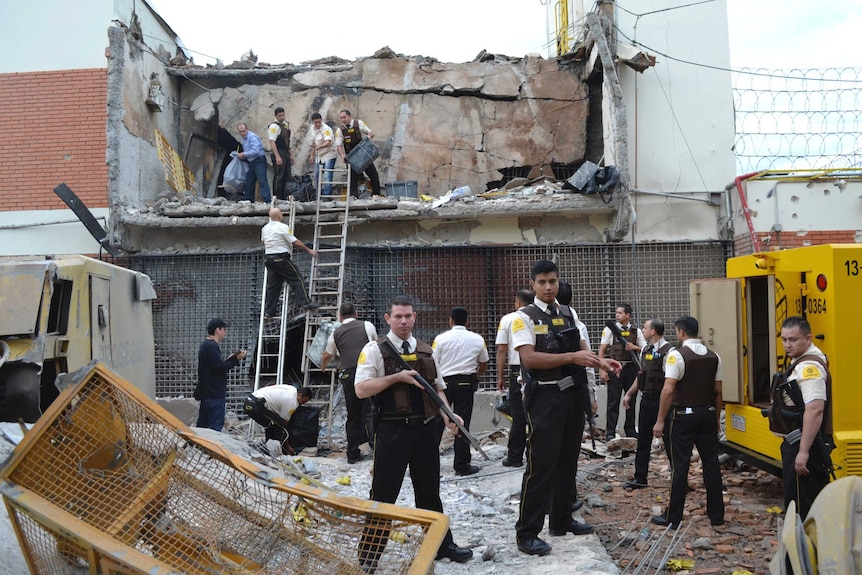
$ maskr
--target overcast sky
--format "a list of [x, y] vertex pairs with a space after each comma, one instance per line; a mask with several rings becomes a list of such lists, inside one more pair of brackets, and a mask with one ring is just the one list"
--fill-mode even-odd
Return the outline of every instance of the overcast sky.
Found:
[[[216, 57], [229, 64], [251, 48], [262, 62], [273, 64], [294, 63], [335, 55], [348, 59], [369, 56], [385, 45], [402, 54], [432, 56], [441, 61], [464, 62], [472, 60], [482, 49], [516, 57], [535, 51], [547, 57], [548, 27], [545, 4], [556, 0], [440, 0], [409, 2], [402, 0], [334, 0], [315, 2], [260, 0], [233, 1], [219, 0], [148, 0], [194, 54], [197, 64], [214, 63]], [[732, 67], [811, 68], [862, 66], [858, 38], [862, 31], [862, 15], [858, 0], [727, 0]], [[639, 0], [620, 0], [619, 5], [638, 13]], [[702, 0], [679, 0], [678, 4], [695, 3]]]

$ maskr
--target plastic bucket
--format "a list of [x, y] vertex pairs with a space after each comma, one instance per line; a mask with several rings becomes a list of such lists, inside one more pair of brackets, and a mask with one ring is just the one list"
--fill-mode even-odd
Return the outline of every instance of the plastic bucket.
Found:
[[357, 172], [362, 172], [371, 164], [373, 160], [379, 156], [379, 151], [373, 142], [365, 136], [346, 156], [346, 160], [353, 170]]

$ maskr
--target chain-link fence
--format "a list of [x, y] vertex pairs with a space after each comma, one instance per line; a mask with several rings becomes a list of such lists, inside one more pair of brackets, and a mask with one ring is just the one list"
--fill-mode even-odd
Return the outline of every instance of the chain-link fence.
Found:
[[[605, 244], [532, 247], [350, 248], [347, 255], [344, 300], [354, 302], [361, 317], [375, 324], [381, 334], [388, 330], [384, 318], [390, 297], [404, 293], [415, 298], [418, 315], [415, 336], [429, 342], [447, 328], [450, 309], [460, 304], [469, 310], [468, 328], [484, 336], [492, 361], [481, 385], [492, 388], [496, 379], [494, 338], [500, 317], [512, 310], [516, 291], [529, 285], [530, 268], [537, 259], [552, 259], [558, 263], [562, 277], [570, 281], [574, 290], [573, 305], [587, 326], [595, 349], [605, 320], [613, 317], [614, 307], [621, 302], [633, 304], [636, 323], [655, 316], [668, 322], [689, 311], [688, 284], [692, 278], [723, 277], [730, 246], [728, 242], [638, 244]], [[156, 397], [191, 396], [197, 377], [197, 349], [206, 335], [205, 327], [210, 317], [222, 317], [228, 324], [225, 355], [241, 347], [254, 351], [257, 336], [263, 269], [261, 252], [223, 254], [131, 256], [117, 262], [150, 275], [158, 295], [153, 307], [156, 356]], [[228, 408], [236, 410], [251, 385], [253, 361], [248, 359], [229, 373]], [[286, 380], [298, 383], [303, 331], [299, 327], [288, 334]], [[310, 260], [303, 254], [295, 260], [302, 273], [307, 274]]]

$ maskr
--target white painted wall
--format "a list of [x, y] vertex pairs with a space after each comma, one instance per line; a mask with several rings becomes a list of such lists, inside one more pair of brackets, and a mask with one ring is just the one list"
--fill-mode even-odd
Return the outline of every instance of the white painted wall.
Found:
[[[743, 184], [755, 233], [768, 233], [772, 231], [791, 232], [800, 232], [838, 230], [859, 230], [862, 234], [862, 181], [836, 178], [811, 183], [783, 181], [779, 179], [761, 179], [745, 180]], [[738, 196], [734, 188], [734, 224], [737, 234], [747, 233], [748, 228]]]
[[[61, 210], [36, 210], [9, 212], [0, 212], [0, 256], [98, 254], [100, 246], [70, 209]], [[107, 229], [108, 208], [95, 208], [90, 210], [99, 223]]]
[[71, 69], [106, 68], [105, 50], [108, 45], [107, 29], [114, 19], [128, 26], [134, 6], [138, 15], [146, 43], [156, 49], [160, 43], [174, 55], [176, 48], [175, 34], [157, 18], [145, 0], [44, 0], [32, 3], [8, 0], [0, 3], [0, 51], [4, 56], [0, 61], [0, 73], [66, 70]]

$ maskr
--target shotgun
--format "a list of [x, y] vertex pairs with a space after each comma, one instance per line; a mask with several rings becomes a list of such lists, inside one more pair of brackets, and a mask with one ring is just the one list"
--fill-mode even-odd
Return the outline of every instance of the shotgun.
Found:
[[[437, 404], [450, 421], [454, 422], [464, 437], [486, 460], [491, 461], [490, 457], [486, 454], [480, 445], [478, 440], [467, 430], [449, 406], [439, 395], [435, 387], [418, 373], [414, 377]], [[388, 338], [384, 338], [384, 340], [378, 344], [384, 356], [393, 358], [403, 370], [414, 370], [403, 358]]]
[[[629, 342], [623, 337], [619, 328], [614, 320], [607, 320], [605, 324], [613, 335], [616, 341], [622, 344], [624, 348]], [[641, 369], [640, 359], [637, 353], [630, 349], [628, 353], [629, 353], [633, 362]]]

